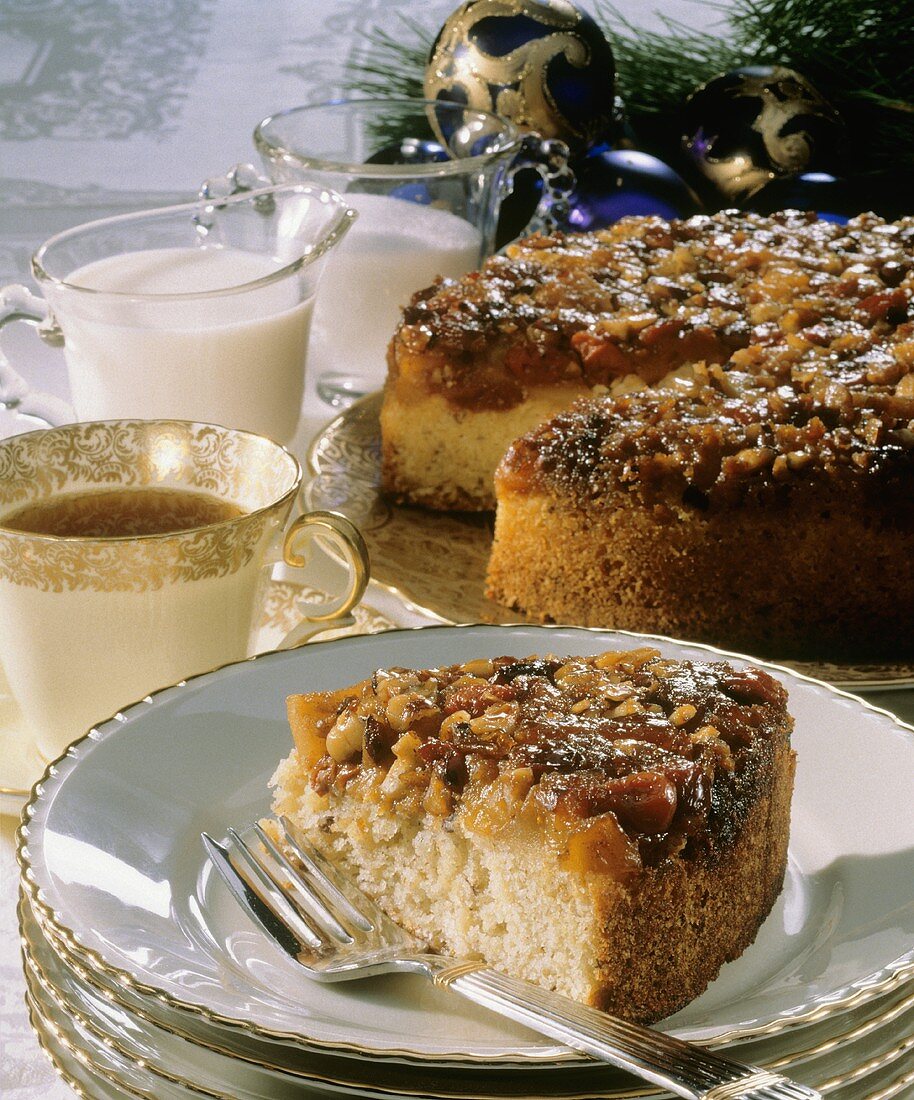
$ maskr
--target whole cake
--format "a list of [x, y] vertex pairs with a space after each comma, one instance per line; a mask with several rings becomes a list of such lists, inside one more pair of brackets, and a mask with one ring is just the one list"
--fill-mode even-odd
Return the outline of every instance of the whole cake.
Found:
[[[862, 215], [843, 227], [794, 210], [767, 217], [730, 212], [669, 222], [657, 217], [629, 218], [596, 233], [532, 238], [516, 243], [461, 280], [441, 282], [415, 295], [391, 343], [382, 417], [382, 486], [399, 499], [438, 508], [486, 509], [494, 505], [493, 473], [508, 444], [580, 396], [622, 395], [649, 387], [674, 388], [699, 364], [712, 369], [721, 387], [745, 392], [747, 379], [760, 394], [754, 421], [767, 423], [765, 395], [775, 392], [790, 403], [798, 397], [801, 415], [818, 415], [827, 431], [845, 427], [871, 450], [914, 416], [914, 328], [908, 318], [914, 280], [914, 218], [889, 225], [874, 215]], [[887, 448], [912, 445], [905, 432], [884, 442]]]
[[719, 232], [688, 252], [691, 274], [678, 281], [720, 279], [752, 323], [750, 344], [733, 352], [725, 364], [699, 363], [667, 391], [646, 391], [578, 403], [513, 443], [496, 474], [497, 518], [488, 575], [490, 596], [536, 617], [689, 637], [774, 656], [833, 660], [900, 659], [914, 652], [914, 325], [908, 318], [914, 286], [914, 219], [891, 225], [866, 215], [841, 228], [792, 214], [766, 221], [723, 216], [713, 219]]
[[665, 1017], [702, 992], [724, 964], [747, 948], [780, 892], [785, 872], [794, 766], [786, 690], [763, 670], [667, 659], [651, 647], [587, 657], [499, 657], [421, 671], [393, 667], [339, 691], [290, 696], [288, 709], [295, 749], [275, 772], [273, 810], [297, 825], [396, 920], [435, 950], [473, 958], [624, 1017], [647, 1022]]

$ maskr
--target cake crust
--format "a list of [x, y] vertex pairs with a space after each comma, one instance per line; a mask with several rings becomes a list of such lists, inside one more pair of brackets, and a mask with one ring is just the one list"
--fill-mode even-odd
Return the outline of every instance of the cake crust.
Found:
[[495, 479], [499, 501], [486, 590], [496, 601], [543, 620], [613, 627], [705, 641], [769, 657], [834, 660], [898, 659], [914, 651], [914, 451], [887, 442], [893, 434], [903, 438], [907, 422], [884, 420], [884, 442], [872, 446], [848, 428], [827, 434], [816, 417], [801, 418], [792, 403], [764, 426], [755, 421], [751, 404], [723, 394], [703, 372], [677, 397], [652, 395], [578, 405], [513, 444]]
[[423, 671], [392, 669], [338, 692], [289, 697], [289, 717], [296, 748], [274, 776], [274, 810], [297, 823], [397, 920], [438, 951], [472, 956], [633, 1020], [653, 1021], [671, 1013], [699, 994], [724, 964], [751, 943], [781, 888], [785, 869], [794, 761], [784, 687], [759, 669], [736, 670], [723, 662], [677, 662], [649, 648], [588, 658], [506, 657]]

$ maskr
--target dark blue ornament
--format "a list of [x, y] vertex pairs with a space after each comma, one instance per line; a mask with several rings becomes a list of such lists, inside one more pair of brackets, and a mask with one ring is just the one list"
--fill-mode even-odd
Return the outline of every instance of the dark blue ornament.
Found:
[[570, 198], [571, 209], [567, 221], [569, 230], [584, 231], [605, 227], [628, 215], [658, 215], [665, 218], [687, 217], [700, 211], [701, 203], [692, 189], [671, 167], [652, 155], [634, 150], [611, 150], [603, 146], [574, 161], [572, 165], [578, 183]]
[[681, 147], [699, 173], [727, 201], [738, 205], [777, 178], [826, 169], [834, 162], [843, 140], [843, 124], [837, 112], [800, 73], [782, 66], [750, 66], [715, 77], [694, 91], [683, 107]]
[[396, 164], [417, 165], [444, 161], [449, 159], [447, 152], [439, 142], [423, 138], [406, 137], [384, 146], [366, 159], [367, 164], [391, 165]]
[[843, 224], [862, 210], [859, 188], [845, 180], [823, 172], [810, 172], [801, 175], [775, 180], [751, 197], [745, 208], [761, 214], [770, 214], [783, 209], [814, 210], [822, 220]]
[[504, 116], [523, 129], [580, 146], [608, 137], [617, 125], [615, 106], [615, 65], [611, 47], [595, 21], [567, 0], [468, 0], [447, 19], [433, 45], [425, 73], [424, 92], [427, 99], [451, 101]]

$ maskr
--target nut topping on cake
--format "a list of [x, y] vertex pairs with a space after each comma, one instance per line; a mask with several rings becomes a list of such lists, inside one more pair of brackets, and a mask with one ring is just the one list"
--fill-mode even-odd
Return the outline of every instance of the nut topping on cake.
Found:
[[[782, 719], [787, 696], [780, 684], [760, 669], [737, 672], [725, 663], [670, 662], [652, 647], [592, 657], [500, 657], [423, 671], [396, 668], [379, 672], [341, 697], [331, 696], [327, 717], [299, 733], [299, 752], [313, 763], [311, 785], [320, 796], [358, 784], [362, 795], [405, 814], [427, 813], [445, 818], [459, 806], [477, 831], [495, 832], [516, 815], [547, 819], [554, 844], [567, 846], [570, 837], [599, 824], [614, 835], [624, 834], [630, 866], [657, 862], [673, 851], [712, 848], [736, 828], [747, 797], [752, 794], [754, 760]], [[588, 859], [579, 845], [579, 862]]]
[[[698, 502], [719, 477], [726, 497], [743, 493], [732, 485], [750, 480], [781, 486], [838, 472], [845, 481], [882, 479], [914, 464], [914, 217], [889, 224], [869, 213], [840, 226], [796, 210], [764, 216], [728, 211], [681, 221], [632, 217], [590, 234], [535, 237], [514, 243], [476, 272], [417, 293], [390, 345], [388, 380], [382, 412], [382, 478], [385, 489], [404, 499], [438, 508], [491, 508], [494, 467], [510, 443], [581, 398], [602, 398], [594, 414], [637, 451], [625, 474], [628, 484], [678, 476]], [[660, 450], [659, 461], [642, 464], [641, 455]], [[415, 429], [421, 417], [432, 436]]]
[[476, 273], [419, 291], [406, 311], [391, 350], [391, 383], [395, 387], [401, 363], [400, 347], [436, 358], [436, 368], [423, 364], [422, 385], [462, 408], [507, 407], [524, 399], [527, 386], [577, 377], [594, 387], [634, 374], [651, 385], [688, 363], [720, 364], [758, 376], [763, 390], [787, 380], [805, 393], [814, 378], [830, 379], [858, 394], [875, 385], [888, 395], [905, 370], [894, 353], [912, 338], [911, 296], [914, 285], [914, 218], [890, 224], [868, 213], [843, 226], [818, 220], [814, 214], [788, 210], [768, 217], [727, 211], [669, 223], [660, 218], [629, 218], [591, 234], [529, 238], [513, 244]]

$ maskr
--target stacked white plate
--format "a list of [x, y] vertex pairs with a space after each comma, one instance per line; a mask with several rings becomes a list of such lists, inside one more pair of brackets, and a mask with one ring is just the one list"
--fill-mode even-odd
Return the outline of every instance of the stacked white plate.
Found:
[[[320, 643], [231, 665], [148, 697], [92, 731], [51, 767], [32, 795], [20, 834], [22, 942], [33, 1025], [62, 1075], [84, 1096], [279, 1098], [336, 1095], [364, 1097], [655, 1097], [657, 1091], [406, 975], [328, 986], [310, 983], [293, 961], [249, 923], [207, 861], [199, 837], [203, 829], [218, 837], [269, 812], [269, 775], [291, 746], [283, 709], [286, 694], [343, 686], [387, 665], [428, 666], [499, 654], [585, 653], [644, 644], [644, 636], [568, 628], [523, 626], [430, 627]], [[694, 1002], [660, 1027], [781, 1072], [842, 1100], [884, 1100], [914, 1093], [914, 730], [862, 701], [783, 669], [772, 669], [789, 689], [798, 761], [788, 874], [782, 896], [751, 947]], [[693, 645], [654, 638], [663, 653], [683, 658], [747, 660]]]

